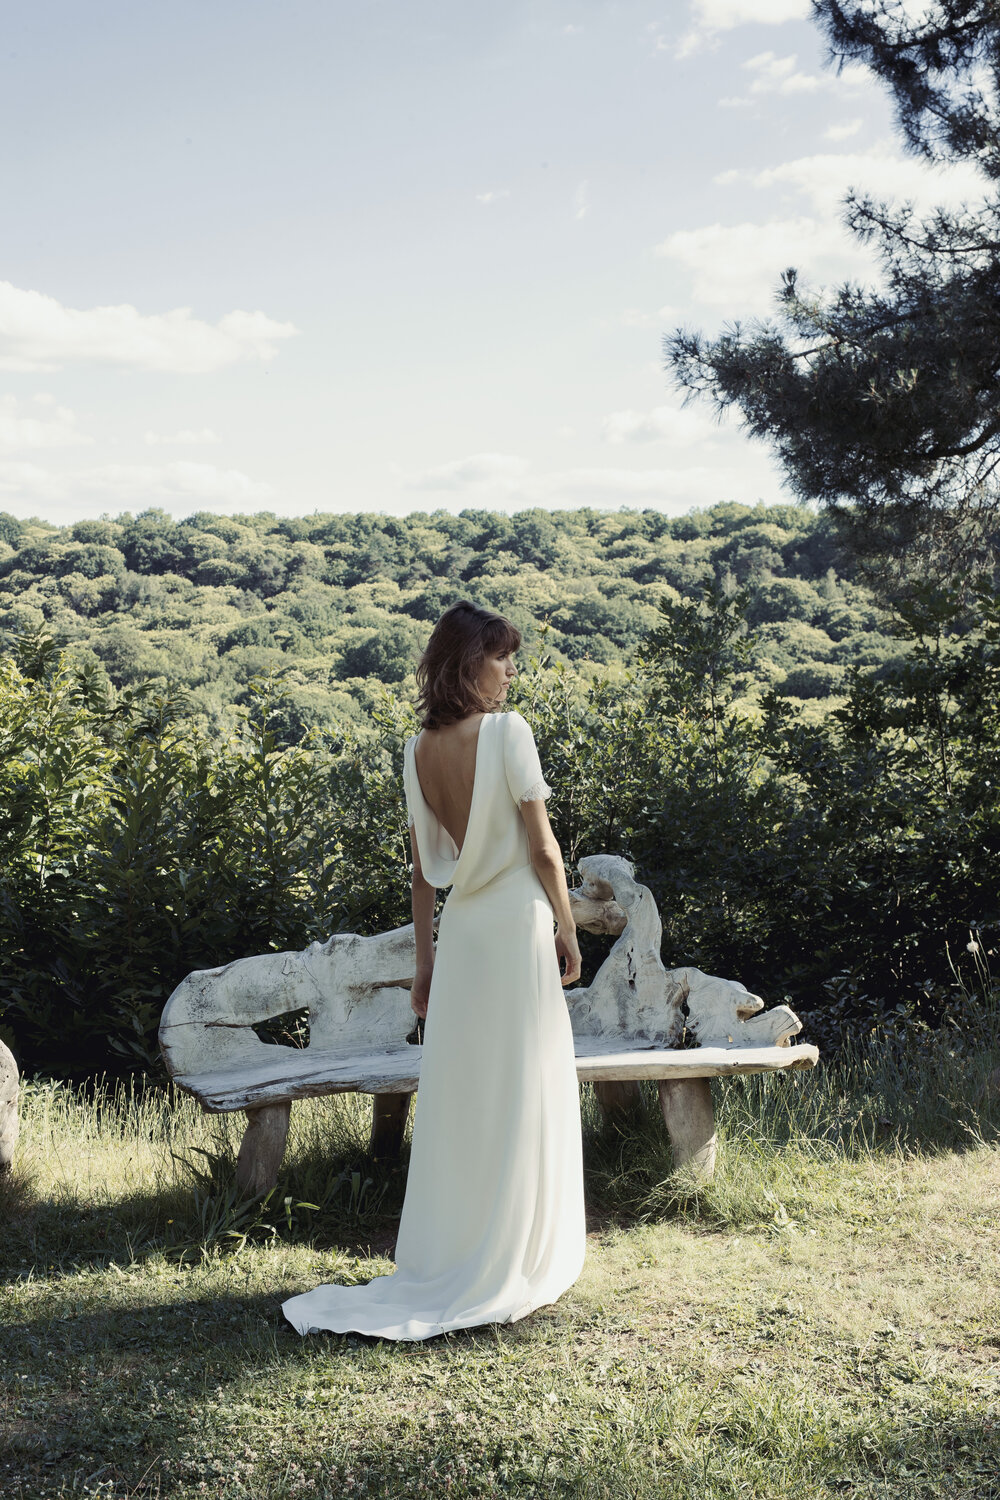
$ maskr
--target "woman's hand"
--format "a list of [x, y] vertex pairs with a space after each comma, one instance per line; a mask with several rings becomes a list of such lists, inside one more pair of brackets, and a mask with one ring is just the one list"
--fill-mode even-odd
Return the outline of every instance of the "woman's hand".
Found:
[[413, 980], [410, 991], [411, 1007], [418, 1017], [426, 1018], [433, 968], [418, 971]]
[[566, 959], [566, 966], [561, 975], [561, 983], [565, 986], [580, 978], [582, 963], [575, 927], [565, 927], [558, 925], [555, 932], [555, 945], [558, 960]]

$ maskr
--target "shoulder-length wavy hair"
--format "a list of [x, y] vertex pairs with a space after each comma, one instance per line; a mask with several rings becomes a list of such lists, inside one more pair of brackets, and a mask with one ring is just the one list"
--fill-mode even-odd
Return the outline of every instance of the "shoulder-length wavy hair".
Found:
[[517, 651], [521, 643], [521, 632], [503, 614], [481, 607], [467, 600], [461, 600], [447, 609], [436, 623], [415, 670], [418, 689], [417, 706], [422, 728], [435, 729], [454, 722], [476, 712], [491, 712], [496, 705], [485, 699], [476, 683], [485, 657]]

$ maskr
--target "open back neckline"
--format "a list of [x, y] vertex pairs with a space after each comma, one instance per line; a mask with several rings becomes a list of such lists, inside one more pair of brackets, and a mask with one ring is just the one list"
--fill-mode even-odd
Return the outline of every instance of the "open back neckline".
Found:
[[495, 717], [489, 713], [483, 713], [476, 736], [473, 783], [465, 834], [460, 846], [426, 799], [421, 786], [416, 759], [416, 745], [423, 731], [419, 731], [413, 738], [412, 753], [414, 778], [422, 801], [426, 809], [451, 841], [457, 852], [455, 858], [457, 862], [467, 844], [475, 805], [480, 761], [480, 749], [483, 733], [483, 726], [487, 718]]

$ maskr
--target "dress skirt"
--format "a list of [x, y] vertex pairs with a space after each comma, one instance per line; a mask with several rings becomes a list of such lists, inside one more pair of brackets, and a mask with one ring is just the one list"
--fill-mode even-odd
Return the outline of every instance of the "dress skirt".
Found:
[[414, 1111], [407, 1185], [395, 1252], [396, 1272], [360, 1286], [324, 1285], [284, 1302], [284, 1313], [299, 1331], [352, 1331], [400, 1340], [421, 1340], [452, 1329], [516, 1320], [555, 1300], [578, 1278], [586, 1258], [580, 1101], [572, 1030], [554, 945], [552, 907], [531, 864], [513, 866], [474, 892], [452, 888], [441, 912]]

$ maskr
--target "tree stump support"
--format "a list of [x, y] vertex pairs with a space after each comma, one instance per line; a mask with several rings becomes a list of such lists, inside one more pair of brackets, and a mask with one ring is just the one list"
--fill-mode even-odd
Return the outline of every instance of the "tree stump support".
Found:
[[14, 1056], [4, 1043], [0, 1041], [0, 1173], [9, 1171], [12, 1167], [14, 1152], [19, 1132], [19, 1072]]
[[597, 1080], [592, 1083], [605, 1123], [618, 1125], [624, 1129], [640, 1110], [641, 1098], [638, 1082], [634, 1080]]
[[706, 1076], [689, 1079], [658, 1079], [658, 1090], [661, 1108], [673, 1151], [675, 1167], [689, 1169], [702, 1184], [711, 1181], [714, 1174], [716, 1147], [713, 1104], [710, 1083]]
[[246, 1110], [247, 1125], [237, 1158], [236, 1171], [237, 1184], [243, 1194], [250, 1197], [261, 1197], [275, 1187], [284, 1155], [290, 1119], [291, 1100]]
[[373, 1101], [370, 1149], [375, 1160], [390, 1162], [398, 1159], [401, 1151], [409, 1109], [411, 1092], [373, 1094]]

